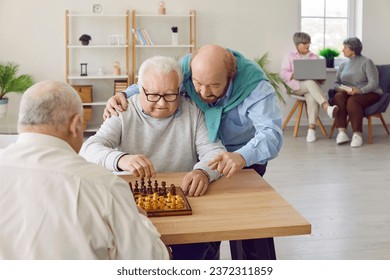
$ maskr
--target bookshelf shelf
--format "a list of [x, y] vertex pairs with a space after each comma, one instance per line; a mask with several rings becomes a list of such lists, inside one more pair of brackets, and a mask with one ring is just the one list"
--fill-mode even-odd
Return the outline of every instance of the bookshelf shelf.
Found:
[[[133, 83], [137, 82], [137, 75], [139, 64], [137, 61], [142, 61], [154, 55], [169, 55], [177, 58], [193, 51], [196, 47], [196, 10], [190, 10], [188, 14], [144, 14], [136, 13], [136, 10], [132, 10], [132, 23], [131, 27], [132, 39], [132, 64], [131, 75]], [[178, 26], [181, 40], [179, 38], [179, 44], [166, 44], [167, 40], [171, 41], [171, 26]], [[147, 36], [146, 41], [141, 44], [142, 40], [139, 29], [141, 30], [141, 34]], [[148, 39], [153, 42], [148, 43]], [[164, 36], [162, 32], [166, 32]]]
[[195, 48], [195, 45], [191, 45], [189, 44], [187, 45], [137, 45], [134, 47], [139, 48]]
[[85, 49], [102, 48], [126, 48], [129, 46], [127, 45], [89, 45], [85, 46], [81, 45], [68, 45], [67, 48], [72, 49]]
[[[76, 13], [65, 10], [65, 30], [66, 40], [65, 44], [66, 58], [66, 64], [65, 75], [66, 81], [74, 87], [83, 90], [87, 88], [91, 96], [90, 100], [83, 100], [84, 116], [88, 116], [88, 119], [84, 118], [86, 130], [84, 131], [89, 132], [97, 131], [103, 121], [102, 114], [107, 101], [115, 92], [117, 79], [121, 81], [121, 88], [128, 84], [130, 80], [130, 10], [125, 13], [96, 14]], [[82, 45], [79, 41], [79, 37], [86, 32], [85, 29], [92, 38], [90, 45]], [[88, 70], [86, 76], [81, 76], [81, 63], [87, 63]], [[120, 71], [114, 67], [118, 63], [121, 67]], [[106, 73], [101, 75], [97, 73]]]
[[86, 76], [74, 75], [70, 75], [66, 78], [68, 78], [68, 80], [99, 80], [110, 79], [108, 80], [115, 79], [127, 79], [128, 76], [126, 75], [90, 75]]

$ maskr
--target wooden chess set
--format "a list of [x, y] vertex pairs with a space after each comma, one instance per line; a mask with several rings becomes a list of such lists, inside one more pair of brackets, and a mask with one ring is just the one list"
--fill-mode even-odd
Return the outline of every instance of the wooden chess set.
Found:
[[160, 185], [156, 179], [152, 187], [152, 181], [149, 179], [146, 186], [145, 178], [141, 178], [140, 185], [137, 180], [133, 183], [129, 181], [129, 186], [132, 192], [137, 205], [147, 212], [148, 217], [164, 216], [187, 215], [192, 215], [192, 210], [188, 201], [181, 188], [177, 187], [173, 184], [168, 188], [165, 181], [162, 181]]

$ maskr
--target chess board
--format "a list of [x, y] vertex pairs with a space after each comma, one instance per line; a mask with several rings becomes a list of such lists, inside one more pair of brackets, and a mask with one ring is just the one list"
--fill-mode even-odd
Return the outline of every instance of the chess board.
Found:
[[129, 182], [129, 186], [132, 192], [137, 205], [146, 211], [148, 217], [187, 215], [191, 215], [192, 211], [191, 207], [181, 188], [172, 184], [167, 188], [165, 180], [160, 183], [155, 179], [154, 183], [149, 179], [146, 183], [142, 177], [139, 183], [137, 179], [135, 182]]

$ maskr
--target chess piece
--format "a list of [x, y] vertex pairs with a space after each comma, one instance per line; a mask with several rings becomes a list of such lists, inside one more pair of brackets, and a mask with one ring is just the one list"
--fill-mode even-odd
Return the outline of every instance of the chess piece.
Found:
[[166, 183], [167, 182], [163, 181], [161, 183], [162, 188], [161, 186], [162, 191], [164, 194], [164, 196], [167, 194]]
[[129, 182], [129, 187], [132, 192], [133, 192], [132, 184], [133, 183]]
[[158, 183], [156, 179], [154, 183], [155, 188], [154, 189], [154, 193], [158, 193], [159, 188], [158, 187]]
[[141, 194], [142, 196], [146, 196], [148, 193], [147, 194], [147, 189], [145, 185], [141, 187]]
[[138, 185], [138, 181], [136, 180], [135, 182], [134, 193], [139, 193], [140, 191]]
[[176, 195], [176, 188], [174, 184], [171, 184], [171, 187], [169, 192], [173, 195]]

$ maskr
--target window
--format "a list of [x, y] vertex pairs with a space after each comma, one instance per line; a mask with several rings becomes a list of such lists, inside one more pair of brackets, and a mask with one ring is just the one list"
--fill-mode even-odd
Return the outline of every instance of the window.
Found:
[[347, 38], [347, 37], [356, 36], [355, 29], [355, 0], [301, 0], [301, 31], [310, 34], [312, 43], [311, 50], [317, 54], [320, 48], [329, 47], [341, 50], [343, 40]]

